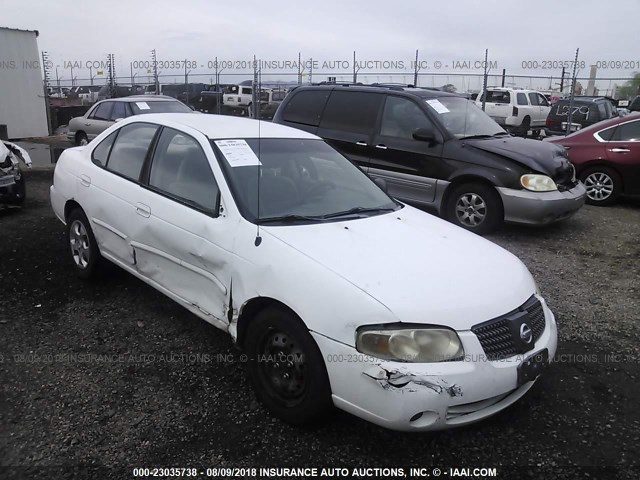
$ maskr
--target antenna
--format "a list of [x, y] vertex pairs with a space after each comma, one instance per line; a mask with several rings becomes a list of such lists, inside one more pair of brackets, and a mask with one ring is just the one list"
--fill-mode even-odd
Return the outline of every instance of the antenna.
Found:
[[[257, 219], [256, 224], [257, 230], [254, 244], [257, 248], [261, 244], [262, 240], [260, 233], [260, 186], [261, 168], [262, 164], [261, 159], [261, 121], [258, 113], [257, 123], [258, 121], [258, 170], [257, 193], [258, 204], [257, 205]], [[257, 102], [254, 102], [254, 113], [256, 108], [255, 104], [260, 102], [260, 92], [256, 93], [256, 88], [260, 88], [258, 81], [257, 63], [254, 55], [254, 70], [253, 95]]]

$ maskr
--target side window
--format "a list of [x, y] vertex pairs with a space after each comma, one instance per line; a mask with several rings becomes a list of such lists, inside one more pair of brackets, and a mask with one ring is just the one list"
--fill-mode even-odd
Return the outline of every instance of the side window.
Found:
[[114, 121], [118, 119], [123, 119], [127, 117], [126, 105], [125, 102], [118, 101], [113, 103], [113, 108], [110, 117], [110, 121]]
[[97, 166], [104, 167], [107, 163], [108, 158], [114, 141], [117, 135], [117, 132], [113, 132], [113, 133], [99, 143], [94, 149], [92, 153], [92, 160]]
[[538, 94], [533, 92], [530, 92], [528, 95], [531, 105], [536, 106], [540, 105], [539, 104], [539, 101]]
[[374, 129], [380, 107], [384, 97], [383, 95], [374, 93], [339, 91], [334, 90], [330, 96], [319, 128], [344, 131], [356, 133], [368, 134]]
[[252, 88], [245, 88], [243, 87], [241, 91], [241, 93], [247, 95], [251, 95], [252, 93]]
[[549, 102], [547, 100], [543, 95], [539, 94], [537, 94], [539, 99], [539, 104], [542, 106], [549, 106]]
[[92, 118], [99, 120], [109, 120], [110, 116], [111, 109], [114, 102], [105, 102], [100, 104], [92, 114]]
[[433, 129], [433, 125], [424, 112], [413, 102], [405, 98], [389, 95], [386, 100], [380, 128], [380, 135], [411, 140], [413, 139], [412, 135], [415, 130], [419, 128], [428, 128]]
[[640, 142], [640, 121], [633, 121], [631, 122], [625, 123], [618, 125], [615, 134], [612, 139], [613, 141], [636, 142]]
[[528, 105], [528, 103], [527, 98], [525, 93], [519, 92], [521, 93], [517, 93], [517, 104], [520, 105]]
[[596, 134], [601, 138], [606, 141], [611, 141], [613, 137], [617, 127], [615, 126], [601, 131]]
[[158, 126], [146, 123], [132, 123], [121, 128], [111, 151], [107, 164], [107, 169], [133, 180], [138, 181], [141, 169], [148, 151], [149, 147], [158, 128]]
[[149, 185], [173, 197], [186, 202], [204, 210], [215, 213], [216, 206], [219, 190], [205, 153], [195, 139], [179, 131], [169, 128], [164, 128], [157, 145], [150, 171]]
[[604, 103], [598, 103], [597, 107], [598, 109], [598, 111], [599, 119], [602, 120], [609, 118], [607, 114], [606, 108]]
[[308, 91], [293, 92], [290, 100], [286, 105], [283, 115], [283, 120], [290, 122], [298, 123], [315, 126], [319, 125], [321, 115], [325, 107], [330, 91], [328, 90], [319, 90], [315, 91], [307, 90]]

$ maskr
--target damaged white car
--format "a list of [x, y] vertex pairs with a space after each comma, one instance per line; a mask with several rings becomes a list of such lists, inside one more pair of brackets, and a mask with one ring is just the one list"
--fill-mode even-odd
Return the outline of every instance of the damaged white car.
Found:
[[523, 262], [495, 244], [433, 216], [393, 200], [364, 173], [316, 136], [284, 126], [240, 118], [184, 114], [152, 114], [126, 119], [111, 127], [88, 146], [67, 149], [58, 160], [50, 193], [53, 210], [67, 227], [70, 257], [80, 277], [94, 275], [106, 258], [169, 296], [196, 315], [229, 333], [249, 357], [248, 370], [258, 398], [274, 413], [293, 424], [319, 419], [333, 405], [387, 428], [410, 431], [440, 429], [482, 420], [512, 404], [528, 391], [557, 350], [556, 322]]
[[26, 195], [26, 184], [20, 165], [22, 163], [31, 169], [32, 162], [29, 155], [24, 149], [13, 143], [6, 141], [0, 141], [0, 208], [10, 206], [21, 206], [24, 202]]

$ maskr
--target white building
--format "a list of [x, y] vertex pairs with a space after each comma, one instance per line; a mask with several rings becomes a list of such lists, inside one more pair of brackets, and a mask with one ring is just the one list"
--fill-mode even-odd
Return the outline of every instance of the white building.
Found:
[[3, 125], [7, 127], [8, 138], [13, 139], [48, 135], [47, 115], [44, 94], [40, 56], [38, 51], [37, 40], [38, 32], [0, 27], [0, 133]]

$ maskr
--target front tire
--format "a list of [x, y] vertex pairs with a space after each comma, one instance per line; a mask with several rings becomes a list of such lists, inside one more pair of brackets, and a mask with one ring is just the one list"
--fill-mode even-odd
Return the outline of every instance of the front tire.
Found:
[[458, 186], [449, 194], [446, 207], [446, 216], [449, 221], [465, 229], [481, 235], [494, 231], [503, 223], [504, 217], [502, 202], [495, 188], [481, 183], [466, 183]]
[[83, 279], [89, 279], [96, 276], [103, 261], [99, 248], [87, 217], [81, 209], [77, 208], [70, 213], [67, 219], [67, 239], [70, 250], [70, 254], [75, 273], [79, 277]]
[[622, 192], [622, 181], [620, 175], [613, 170], [607, 167], [593, 167], [586, 170], [580, 175], [580, 179], [583, 183], [587, 191], [587, 197], [586, 202], [592, 205], [603, 206], [614, 204], [617, 200]]
[[249, 375], [257, 397], [270, 411], [288, 423], [299, 425], [316, 421], [325, 416], [332, 406], [331, 391], [324, 359], [316, 343], [300, 319], [294, 314], [284, 308], [269, 307], [257, 314], [248, 327], [244, 348], [249, 358]]

